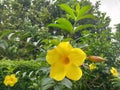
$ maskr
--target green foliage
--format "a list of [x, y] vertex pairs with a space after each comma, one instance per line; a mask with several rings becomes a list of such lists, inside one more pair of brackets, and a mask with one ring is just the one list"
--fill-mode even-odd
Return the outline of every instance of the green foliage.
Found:
[[117, 24], [116, 27], [116, 31], [113, 36], [113, 42], [112, 40], [114, 47], [115, 45], [116, 57], [120, 58], [119, 57], [120, 53], [120, 34], [119, 36], [120, 32], [120, 24]]
[[91, 14], [86, 14], [91, 8], [91, 6], [89, 5], [85, 6], [80, 9], [79, 3], [78, 5], [77, 3], [76, 10], [77, 16], [77, 20], [75, 21], [78, 21], [82, 19], [90, 18], [94, 18], [95, 17]]
[[[1, 74], [3, 69], [4, 69], [8, 70], [7, 69], [9, 70], [9, 67], [14, 68], [14, 71], [20, 71], [18, 70], [23, 71], [21, 70], [25, 71], [29, 71], [36, 70], [41, 67], [42, 63], [42, 62], [31, 60], [30, 61], [20, 60], [19, 61], [17, 60], [14, 61], [10, 60], [1, 60], [0, 62], [1, 62], [0, 64], [1, 68], [0, 66]], [[44, 63], [44, 62], [43, 61], [43, 63]]]
[[[1, 61], [0, 66], [0, 79], [1, 77], [0, 84], [0, 89], [5, 90], [7, 90], [4, 88], [8, 88], [3, 84], [3, 81], [5, 76], [11, 74], [15, 74], [16, 72], [17, 76], [18, 78], [19, 76], [19, 80], [15, 87], [14, 86], [12, 90], [16, 89], [14, 90], [19, 90], [20, 87], [22, 90], [25, 90], [26, 87], [27, 89], [29, 84], [30, 86], [31, 80], [30, 82], [30, 78], [26, 78], [29, 76], [31, 76], [32, 73], [30, 72], [32, 71], [34, 72], [38, 70], [39, 68], [40, 70], [40, 67], [45, 65], [45, 66], [47, 65], [43, 62], [37, 61], [30, 60], [32, 61], [27, 61], [21, 60], [19, 61], [15, 60], [17, 61], [5, 60], [1, 60], [0, 63]], [[26, 81], [27, 79], [27, 83]], [[27, 74], [27, 77], [26, 76]]]
[[120, 88], [120, 77], [115, 77], [111, 80], [113, 85], [113, 87], [116, 89], [114, 90], [119, 90]]
[[7, 42], [4, 40], [0, 40], [0, 48], [2, 49], [6, 49], [8, 46]]
[[[4, 49], [2, 49], [1, 52], [1, 58], [4, 58], [5, 57], [9, 59], [14, 59], [18, 58], [19, 59], [23, 59], [21, 58], [28, 59], [26, 60], [33, 58], [31, 59], [35, 59], [39, 56], [37, 55], [40, 55], [40, 52], [43, 52], [42, 48], [43, 48], [42, 46], [44, 45], [43, 38], [47, 38], [48, 37], [49, 39], [49, 34], [48, 29], [44, 27], [42, 28], [38, 28], [38, 26], [37, 25], [33, 26], [32, 26], [30, 22], [26, 22], [24, 25], [24, 30], [16, 30], [18, 31], [10, 30], [4, 30], [3, 32], [1, 31], [0, 33], [2, 34], [1, 39], [1, 48], [6, 48]], [[5, 33], [7, 34], [4, 34]], [[4, 44], [4, 47], [3, 46]]]
[[[19, 79], [18, 83], [13, 87], [12, 86], [11, 90], [108, 90], [115, 89], [119, 88], [119, 77], [112, 80], [110, 79], [114, 77], [112, 77], [109, 70], [113, 66], [117, 66], [119, 69], [120, 39], [120, 28], [119, 23], [116, 27], [117, 31], [114, 35], [111, 31], [111, 28], [109, 27], [110, 19], [106, 14], [99, 11], [100, 2], [96, 2], [95, 7], [87, 0], [82, 0], [79, 2], [76, 0], [58, 0], [53, 3], [46, 0], [3, 0], [0, 4], [0, 59], [10, 59], [13, 61], [7, 60], [0, 60], [0, 90], [7, 89], [3, 83], [4, 77], [8, 74], [15, 73]], [[62, 41], [69, 41], [75, 47], [81, 48], [86, 52], [87, 56], [92, 55], [100, 56], [105, 58], [107, 62], [100, 63], [96, 63], [97, 69], [91, 72], [89, 68], [90, 61], [86, 60], [84, 65], [81, 67], [83, 72], [82, 78], [78, 81], [71, 81], [66, 78], [62, 81], [59, 82], [49, 78], [49, 73], [50, 69], [44, 60], [45, 60], [46, 51], [58, 45]], [[45, 26], [50, 26], [48, 27]]]
[[44, 80], [43, 78], [41, 84], [42, 90], [54, 89], [52, 90], [62, 90], [60, 89], [65, 90], [71, 90], [72, 88], [72, 82], [69, 80], [65, 78], [65, 79], [60, 82], [57, 82], [52, 79], [48, 78], [44, 78]]
[[58, 18], [60, 19], [56, 20], [56, 24], [51, 24], [47, 25], [50, 26], [60, 28], [69, 32], [70, 33], [72, 33], [72, 29], [73, 29], [72, 25], [67, 19], [63, 18]]
[[[60, 18], [56, 20], [54, 24], [50, 24], [47, 26], [52, 27], [56, 27], [61, 29], [64, 30], [68, 31], [68, 33], [73, 34], [74, 34], [80, 30], [85, 29], [90, 27], [94, 27], [94, 25], [92, 24], [78, 25], [77, 27], [77, 22], [80, 20], [89, 18], [94, 19], [96, 18], [91, 14], [87, 13], [91, 8], [90, 4], [88, 7], [88, 5], [81, 8], [80, 9], [80, 5], [78, 2], [76, 6], [75, 5], [76, 9], [76, 10], [72, 8], [68, 5], [67, 4], [63, 4], [59, 5], [61, 9], [65, 11], [67, 13], [66, 16], [68, 19], [68, 20], [65, 18]], [[72, 23], [70, 19], [73, 19], [73, 25]]]
[[61, 9], [68, 13], [70, 16], [70, 17], [74, 19], [75, 18], [75, 14], [74, 11], [75, 13], [74, 9], [72, 9], [69, 5], [65, 4], [60, 4], [62, 5], [59, 5]]
[[94, 25], [90, 24], [84, 24], [86, 25], [81, 25], [75, 28], [74, 32], [76, 32], [80, 30], [82, 30], [86, 28], [94, 27]]
[[110, 80], [112, 77], [109, 70], [110, 70], [110, 69], [106, 63], [105, 62], [103, 63], [93, 63], [95, 64], [97, 68], [95, 70], [91, 71], [89, 67], [89, 64], [93, 62], [87, 62], [89, 63], [85, 63], [81, 68], [83, 72], [83, 75], [81, 79], [77, 81], [73, 82], [72, 89], [73, 90], [95, 90], [93, 89], [101, 90], [105, 90], [114, 88], [112, 84], [112, 81]]

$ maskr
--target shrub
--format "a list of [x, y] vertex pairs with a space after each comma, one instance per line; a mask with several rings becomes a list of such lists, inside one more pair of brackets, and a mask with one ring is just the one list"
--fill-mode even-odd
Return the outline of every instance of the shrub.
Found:
[[[26, 89], [28, 90], [29, 86], [31, 86], [32, 82], [31, 78], [33, 74], [35, 77], [35, 73], [36, 73], [36, 75], [40, 72], [37, 71], [39, 71], [42, 65], [42, 67], [46, 64], [43, 62], [31, 60], [29, 61], [22, 60], [18, 61], [19, 60], [1, 60], [0, 63], [0, 90], [3, 89], [1, 90], [6, 90], [7, 87], [3, 84], [4, 79], [6, 75], [15, 74], [16, 74], [17, 78], [18, 76], [18, 80], [17, 85], [16, 83], [14, 87], [12, 87], [12, 90], [26, 90]], [[38, 72], [37, 74], [36, 72]]]

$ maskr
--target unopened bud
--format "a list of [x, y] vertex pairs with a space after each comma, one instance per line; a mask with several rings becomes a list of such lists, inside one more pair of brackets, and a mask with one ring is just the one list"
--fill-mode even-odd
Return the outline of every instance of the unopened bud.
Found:
[[88, 59], [93, 62], [102, 62], [107, 60], [103, 58], [98, 56], [89, 56]]

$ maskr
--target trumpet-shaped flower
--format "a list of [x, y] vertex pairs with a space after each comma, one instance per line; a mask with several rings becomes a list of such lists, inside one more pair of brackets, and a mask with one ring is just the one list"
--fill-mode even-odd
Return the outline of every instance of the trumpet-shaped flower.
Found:
[[61, 42], [57, 47], [53, 49], [48, 51], [46, 57], [47, 62], [51, 65], [50, 76], [52, 78], [58, 81], [62, 80], [66, 77], [65, 76], [70, 79], [73, 80], [78, 80], [80, 79], [82, 75], [82, 70], [78, 67], [83, 64], [83, 63], [86, 58], [86, 54], [79, 48], [74, 48], [68, 43], [70, 42]]
[[90, 70], [92, 70], [96, 69], [96, 65], [93, 63], [89, 65]]
[[15, 82], [16, 84], [18, 80], [15, 75], [16, 74], [13, 74], [5, 76], [4, 83], [6, 86], [11, 86], [12, 88], [15, 84]]
[[116, 68], [112, 67], [110, 70], [110, 72], [111, 72], [113, 76], [117, 77], [118, 76], [118, 72]]

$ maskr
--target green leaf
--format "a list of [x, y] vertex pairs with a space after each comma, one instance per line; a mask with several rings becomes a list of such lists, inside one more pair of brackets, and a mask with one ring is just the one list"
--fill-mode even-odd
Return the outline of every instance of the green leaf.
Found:
[[72, 18], [72, 16], [68, 14], [66, 14], [67, 19], [70, 20], [68, 19]]
[[88, 44], [83, 44], [78, 47], [80, 48], [85, 48], [89, 46]]
[[66, 29], [63, 27], [61, 26], [63, 25], [57, 24], [52, 23], [47, 26], [49, 27], [55, 27], [63, 29]]
[[81, 25], [76, 28], [75, 28], [74, 32], [76, 32], [83, 29], [91, 27], [95, 27], [94, 26], [93, 24], [84, 24], [86, 25]]
[[66, 78], [65, 79], [61, 81], [61, 84], [70, 89], [72, 89], [72, 82]]
[[42, 90], [47, 90], [55, 84], [54, 80], [50, 78], [45, 78], [41, 80], [43, 81], [41, 83], [42, 87]]
[[80, 17], [86, 14], [91, 8], [91, 6], [89, 5], [82, 7], [78, 13], [77, 16], [77, 21], [78, 21]]
[[26, 39], [31, 36], [31, 32], [28, 32], [24, 34], [20, 37], [20, 40], [22, 40]]
[[67, 13], [72, 16], [73, 20], [75, 18], [74, 9], [72, 9], [69, 5], [65, 4], [60, 4], [62, 5], [59, 5], [61, 9], [65, 11]]
[[80, 9], [80, 5], [81, 4], [77, 3], [76, 8], [76, 13], [78, 16]]
[[111, 79], [112, 83], [113, 86], [116, 87], [120, 87], [120, 78], [119, 77], [115, 77], [117, 78]]
[[4, 40], [0, 40], [0, 48], [5, 49], [8, 47], [8, 43]]
[[25, 77], [27, 74], [27, 72], [24, 72], [22, 75], [22, 77]]
[[120, 87], [120, 83], [114, 83], [113, 86], [116, 87]]
[[9, 39], [13, 39], [13, 40], [17, 37], [21, 35], [22, 31], [19, 31], [15, 32], [10, 34], [12, 35], [9, 35]]
[[1, 39], [9, 36], [9, 34], [15, 32], [12, 30], [4, 30], [0, 31], [0, 37]]
[[59, 18], [58, 21], [57, 19], [55, 24], [52, 24], [54, 23], [47, 25], [50, 27], [55, 27], [68, 31], [70, 33], [72, 33], [73, 26], [72, 26], [71, 22], [64, 18]]
[[78, 18], [78, 20], [90, 18], [93, 19], [95, 19], [94, 15], [90, 14], [88, 14], [83, 16], [82, 16]]
[[28, 76], [31, 77], [34, 72], [35, 71], [31, 71]]
[[54, 85], [54, 90], [61, 90], [62, 89], [60, 85], [56, 85], [55, 87]]
[[22, 72], [20, 71], [18, 71], [14, 74], [18, 75]]

